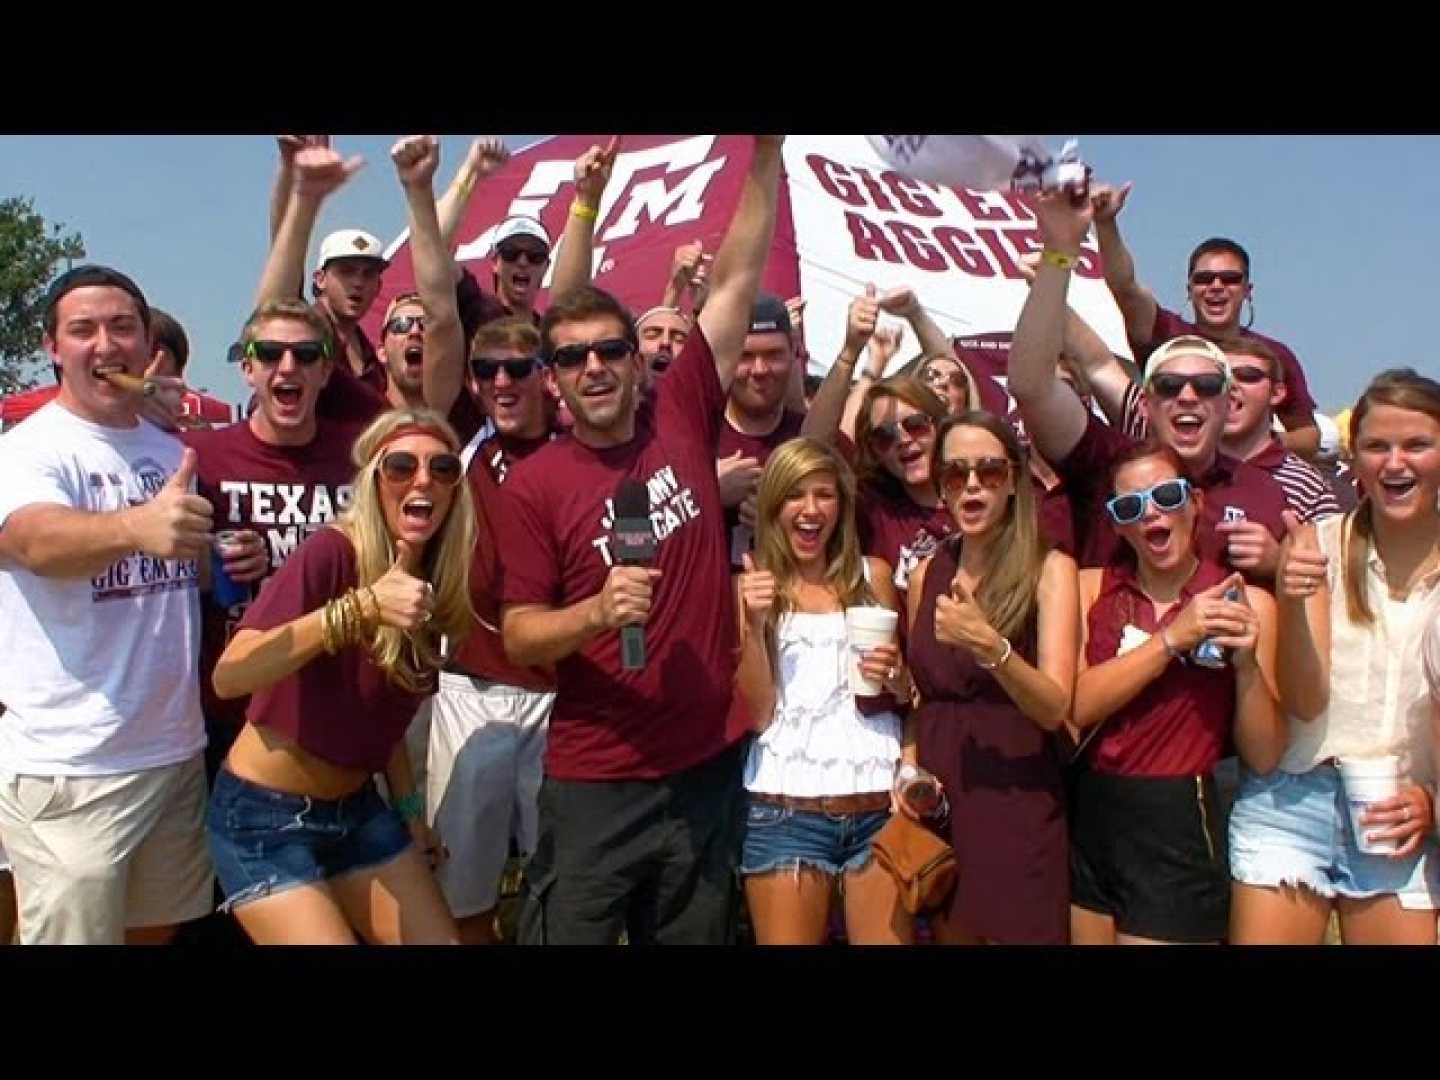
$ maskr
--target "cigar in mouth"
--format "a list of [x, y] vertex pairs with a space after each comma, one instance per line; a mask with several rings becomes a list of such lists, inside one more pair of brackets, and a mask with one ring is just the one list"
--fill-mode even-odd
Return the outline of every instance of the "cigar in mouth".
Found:
[[124, 372], [107, 372], [102, 377], [130, 393], [143, 396], [153, 395], [156, 389], [156, 385], [141, 377]]

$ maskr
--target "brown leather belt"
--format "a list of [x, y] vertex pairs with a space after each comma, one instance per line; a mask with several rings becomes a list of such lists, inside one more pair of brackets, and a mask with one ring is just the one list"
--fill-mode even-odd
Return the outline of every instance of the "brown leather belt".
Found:
[[889, 792], [875, 792], [833, 797], [799, 797], [777, 794], [752, 792], [749, 797], [755, 801], [780, 806], [790, 810], [837, 815], [889, 811], [891, 803]]

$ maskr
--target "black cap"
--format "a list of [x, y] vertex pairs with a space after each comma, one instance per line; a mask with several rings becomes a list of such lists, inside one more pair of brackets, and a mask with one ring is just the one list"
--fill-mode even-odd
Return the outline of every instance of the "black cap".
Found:
[[140, 288], [129, 276], [111, 268], [93, 264], [86, 264], [69, 270], [55, 279], [48, 288], [45, 298], [43, 312], [47, 319], [63, 296], [77, 288], [93, 286], [108, 286], [121, 289], [134, 298], [140, 311], [142, 321], [148, 328], [150, 321], [150, 308]]
[[777, 295], [763, 292], [757, 295], [753, 308], [748, 333], [782, 332], [788, 335], [791, 331], [791, 322], [785, 303]]

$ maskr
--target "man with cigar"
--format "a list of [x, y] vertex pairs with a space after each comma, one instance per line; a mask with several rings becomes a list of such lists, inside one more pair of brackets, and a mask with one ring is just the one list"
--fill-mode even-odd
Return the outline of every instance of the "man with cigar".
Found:
[[[506, 654], [518, 665], [556, 664], [558, 684], [539, 799], [539, 839], [527, 867], [520, 935], [523, 942], [613, 944], [624, 930], [633, 943], [724, 943], [734, 936], [733, 874], [741, 829], [741, 733], [729, 724], [737, 629], [715, 463], [727, 393], [734, 377], [775, 225], [781, 138], [756, 135], [754, 154], [734, 217], [715, 261], [710, 296], [684, 351], [651, 396], [643, 394], [634, 319], [616, 298], [589, 286], [555, 298], [541, 324], [542, 339], [559, 389], [575, 418], [572, 436], [552, 442], [512, 469], [493, 519], [505, 557], [502, 579], [502, 632]], [[636, 491], [655, 543], [653, 566], [619, 565], [615, 557], [616, 495]], [[622, 664], [621, 627], [642, 627], [644, 663]]]
[[174, 438], [138, 418], [136, 394], [113, 383], [115, 377], [141, 378], [150, 362], [150, 310], [136, 283], [114, 269], [89, 265], [70, 270], [51, 285], [45, 304], [43, 344], [63, 374], [58, 397], [0, 441], [0, 651], [7, 657], [6, 716], [0, 726], [0, 840], [12, 861], [19, 896], [22, 943], [111, 943], [168, 941], [175, 924], [202, 916], [211, 908], [212, 870], [203, 835], [206, 789], [202, 755], [205, 740], [197, 682], [199, 560], [210, 558], [211, 504], [192, 492], [196, 456]]

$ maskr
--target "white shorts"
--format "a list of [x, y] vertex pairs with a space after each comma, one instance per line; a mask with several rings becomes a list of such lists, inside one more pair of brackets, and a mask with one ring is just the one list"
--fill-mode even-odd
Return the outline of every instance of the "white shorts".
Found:
[[523, 854], [533, 851], [538, 833], [537, 798], [543, 774], [542, 760], [554, 693], [531, 691], [442, 671], [432, 713], [426, 786], [428, 819], [451, 854], [435, 875], [455, 918], [465, 918], [495, 908], [512, 835]]
[[123, 944], [125, 929], [177, 924], [206, 915], [213, 908], [213, 871], [203, 828], [208, 795], [202, 753], [173, 766], [105, 776], [46, 776], [0, 773], [0, 836], [11, 860], [18, 901], [21, 944]]

